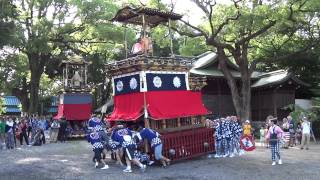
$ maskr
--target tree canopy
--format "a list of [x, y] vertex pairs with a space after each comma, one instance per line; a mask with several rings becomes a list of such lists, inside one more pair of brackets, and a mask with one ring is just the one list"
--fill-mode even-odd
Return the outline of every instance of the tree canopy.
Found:
[[[93, 62], [89, 68], [89, 84], [96, 90], [95, 95], [99, 97], [99, 104], [106, 100], [110, 91], [110, 83], [105, 78], [105, 70], [103, 65], [110, 60], [125, 58], [124, 40], [127, 33], [128, 51], [140, 32], [139, 27], [127, 25], [126, 28], [122, 25], [109, 21], [121, 6], [129, 4], [125, 1], [97, 0], [93, 1], [73, 0], [22, 0], [20, 1], [1, 1], [0, 22], [0, 46], [1, 50], [0, 63], [0, 84], [1, 92], [18, 96], [23, 105], [23, 110], [31, 113], [39, 112], [39, 90], [44, 97], [57, 93], [61, 70], [57, 67], [62, 60], [66, 60], [69, 54], [78, 54]], [[198, 9], [203, 12], [203, 16], [199, 13], [199, 24], [194, 25], [185, 20], [173, 23], [173, 29], [177, 32], [173, 36], [173, 53], [188, 56], [198, 55], [208, 50], [214, 50], [219, 56], [219, 63], [232, 91], [233, 99], [238, 115], [244, 118], [249, 118], [250, 100], [250, 77], [252, 72], [256, 70], [269, 71], [279, 69], [291, 69], [303, 80], [312, 84], [314, 89], [319, 88], [320, 78], [318, 70], [320, 65], [319, 28], [320, 1], [316, 0], [289, 0], [285, 1], [273, 0], [231, 0], [226, 4], [222, 4], [213, 0], [191, 0]], [[154, 43], [154, 56], [169, 56], [170, 52], [169, 34], [167, 24], [152, 29], [151, 34]], [[236, 88], [236, 82], [225, 65], [226, 59], [230, 59], [238, 65], [241, 73], [241, 88]], [[156, 0], [151, 0], [147, 5], [151, 7], [169, 11], [174, 10], [179, 7]], [[132, 5], [141, 6], [140, 1], [129, 1]]]

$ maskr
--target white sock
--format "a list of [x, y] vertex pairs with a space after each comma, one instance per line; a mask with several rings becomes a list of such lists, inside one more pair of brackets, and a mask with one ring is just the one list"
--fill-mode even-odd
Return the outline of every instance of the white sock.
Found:
[[127, 168], [125, 169], [131, 170], [131, 166], [127, 166]]
[[142, 168], [143, 166], [142, 162], [141, 164], [140, 162], [139, 167]]

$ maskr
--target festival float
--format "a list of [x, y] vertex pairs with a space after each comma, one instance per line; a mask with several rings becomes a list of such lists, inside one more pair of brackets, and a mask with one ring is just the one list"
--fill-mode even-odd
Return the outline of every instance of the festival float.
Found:
[[68, 122], [68, 127], [71, 128], [71, 137], [75, 137], [84, 136], [85, 132], [84, 131], [85, 125], [91, 115], [92, 109], [92, 99], [91, 90], [87, 83], [87, 75], [89, 62], [85, 61], [81, 56], [73, 55], [67, 60], [62, 61], [59, 66], [62, 70], [62, 83], [63, 81], [62, 89], [59, 93], [58, 114], [52, 118], [57, 120], [64, 119]]
[[[114, 60], [106, 65], [108, 79], [112, 79], [113, 87], [114, 109], [112, 113], [106, 117], [109, 122], [119, 122], [131, 124], [139, 124], [154, 129], [160, 133], [164, 146], [163, 152], [165, 156], [175, 160], [187, 159], [205, 154], [214, 151], [214, 143], [213, 130], [205, 127], [205, 118], [210, 113], [203, 104], [200, 91], [202, 87], [206, 85], [206, 78], [199, 76], [191, 76], [189, 72], [194, 61], [193, 59], [174, 55], [172, 48], [172, 37], [170, 34], [171, 49], [171, 57], [159, 57], [153, 56], [151, 37], [148, 37], [147, 29], [153, 28], [160, 24], [164, 24], [169, 27], [170, 32], [171, 21], [182, 19], [181, 15], [170, 12], [166, 12], [144, 7], [134, 8], [127, 6], [118, 11], [112, 21], [125, 24], [126, 25], [130, 24], [142, 26], [142, 35], [141, 40], [143, 49], [140, 53], [128, 55], [126, 52], [126, 58], [121, 60]], [[125, 46], [127, 50], [126, 41]]]

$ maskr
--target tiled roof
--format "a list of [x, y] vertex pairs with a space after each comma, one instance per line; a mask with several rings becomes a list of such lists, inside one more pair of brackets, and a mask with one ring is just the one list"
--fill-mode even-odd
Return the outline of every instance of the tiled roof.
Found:
[[145, 15], [145, 21], [149, 26], [154, 27], [161, 23], [166, 22], [169, 20], [167, 19], [178, 20], [182, 18], [182, 16], [180, 15], [175, 13], [162, 11], [155, 9], [145, 7], [141, 7], [135, 8], [128, 6], [126, 6], [118, 11], [114, 18], [110, 21], [114, 21], [128, 23], [139, 25], [143, 25], [142, 15]]
[[54, 96], [52, 96], [51, 99], [51, 106], [58, 106], [58, 97]]
[[5, 109], [5, 113], [20, 113], [21, 112], [20, 108], [16, 107], [6, 107]]
[[57, 107], [50, 107], [47, 112], [52, 113], [56, 113], [57, 111]]
[[20, 101], [17, 97], [13, 96], [5, 96], [3, 97], [4, 99], [4, 105], [7, 106], [16, 106], [20, 105]]
[[278, 84], [285, 82], [290, 79], [296, 83], [305, 86], [310, 86], [310, 85], [298, 79], [294, 74], [289, 72], [285, 70], [279, 70], [277, 71], [273, 71], [259, 76], [259, 80], [258, 80], [254, 83], [253, 83], [251, 87], [255, 88], [267, 86]]

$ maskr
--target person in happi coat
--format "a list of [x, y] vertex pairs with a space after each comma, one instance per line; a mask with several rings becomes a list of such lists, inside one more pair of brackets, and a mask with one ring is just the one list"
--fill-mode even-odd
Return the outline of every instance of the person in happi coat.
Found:
[[132, 171], [131, 166], [131, 162], [132, 162], [138, 166], [140, 167], [141, 171], [145, 172], [146, 166], [147, 165], [143, 165], [139, 160], [134, 157], [134, 154], [137, 149], [137, 146], [133, 138], [132, 137], [132, 133], [130, 129], [126, 128], [122, 127], [124, 128], [119, 128], [115, 130], [112, 134], [111, 138], [116, 142], [119, 142], [123, 150], [126, 161], [127, 166], [126, 169], [123, 170], [123, 172], [126, 172], [131, 173]]
[[95, 167], [97, 168], [100, 162], [101, 163], [104, 165], [101, 169], [107, 169], [109, 168], [107, 164], [102, 159], [102, 154], [104, 147], [102, 140], [102, 139], [99, 135], [96, 128], [93, 128], [93, 132], [88, 135], [87, 136], [87, 141], [91, 143], [94, 154]]
[[154, 130], [153, 130], [149, 128], [145, 128], [139, 127], [138, 131], [140, 132], [136, 134], [136, 137], [141, 141], [144, 139], [146, 139], [154, 151], [155, 159], [159, 161], [161, 161], [162, 165], [165, 167], [170, 164], [170, 159], [169, 159], [162, 155], [162, 150], [163, 146], [162, 142], [160, 138], [160, 134]]
[[223, 154], [222, 153], [223, 148], [222, 143], [222, 128], [220, 119], [216, 119], [215, 121], [214, 119], [214, 126], [215, 132], [214, 134], [215, 138], [215, 143], [216, 141], [215, 146], [216, 152], [215, 157], [218, 158], [222, 157]]

